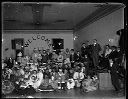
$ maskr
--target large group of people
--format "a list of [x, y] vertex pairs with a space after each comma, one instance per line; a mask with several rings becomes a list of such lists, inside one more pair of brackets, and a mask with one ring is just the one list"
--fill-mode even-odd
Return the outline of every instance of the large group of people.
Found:
[[123, 70], [119, 71], [122, 66], [121, 64], [123, 55], [118, 47], [106, 45], [102, 54], [100, 54], [101, 48], [96, 39], [94, 39], [94, 43], [90, 45], [86, 42], [82, 44], [81, 51], [76, 51], [73, 49], [69, 50], [68, 48], [64, 50], [53, 50], [51, 53], [49, 49], [45, 50], [37, 50], [35, 47], [32, 54], [23, 56], [20, 52], [16, 58], [16, 59], [9, 58], [9, 59], [2, 60], [2, 85], [3, 83], [2, 89], [2, 93], [6, 94], [11, 92], [14, 91], [20, 94], [25, 94], [29, 93], [33, 90], [33, 92], [43, 91], [47, 90], [51, 91], [56, 90], [70, 90], [70, 89], [79, 87], [84, 90], [83, 91], [87, 92], [95, 90], [97, 90], [98, 86], [99, 79], [97, 75], [99, 69], [100, 70], [105, 69], [111, 72], [112, 84], [114, 85], [115, 89], [119, 91], [121, 88], [118, 75], [120, 75], [121, 79], [125, 77], [122, 71]]

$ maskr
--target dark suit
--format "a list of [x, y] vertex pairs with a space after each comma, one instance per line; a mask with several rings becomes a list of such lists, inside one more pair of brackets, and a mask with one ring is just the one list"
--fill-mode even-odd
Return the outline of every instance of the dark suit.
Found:
[[70, 57], [71, 66], [73, 69], [74, 65], [75, 61], [76, 63], [77, 54], [75, 53], [73, 54], [71, 54]]
[[113, 64], [111, 68], [110, 67], [110, 71], [112, 83], [113, 87], [114, 85], [115, 90], [119, 91], [121, 87], [120, 86], [119, 80], [119, 76], [117, 72], [118, 71], [119, 63], [118, 64], [120, 57], [120, 53], [115, 50], [116, 51], [112, 51], [109, 56], [110, 57], [108, 58], [113, 60]]
[[52, 53], [47, 53], [48, 57], [48, 60], [52, 60]]
[[127, 37], [127, 34], [125, 30], [123, 29], [122, 29], [118, 32], [122, 32], [120, 34], [119, 44], [120, 48], [123, 53], [126, 53], [127, 45], [126, 41]]
[[81, 55], [80, 54], [76, 54], [76, 62], [80, 62], [81, 60]]
[[98, 65], [99, 67], [99, 53], [101, 50], [101, 48], [99, 44], [94, 44], [96, 45], [92, 45], [91, 50], [91, 54], [93, 61], [93, 62], [95, 69]]
[[85, 46], [87, 47], [81, 47], [81, 56], [84, 57], [85, 55], [89, 55], [89, 46]]
[[43, 55], [42, 53], [41, 57], [42, 56], [41, 62], [46, 63], [48, 62], [48, 55], [47, 54]]

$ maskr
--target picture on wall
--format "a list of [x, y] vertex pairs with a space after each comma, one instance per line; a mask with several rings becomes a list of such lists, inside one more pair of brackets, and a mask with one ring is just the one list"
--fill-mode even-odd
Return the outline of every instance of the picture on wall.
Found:
[[64, 49], [64, 39], [57, 38], [53, 38], [55, 39], [52, 39], [53, 44], [53, 48], [54, 50], [59, 49]]

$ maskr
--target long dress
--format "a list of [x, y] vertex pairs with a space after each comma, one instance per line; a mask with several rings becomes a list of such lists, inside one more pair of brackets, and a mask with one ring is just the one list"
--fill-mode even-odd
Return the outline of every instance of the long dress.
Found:
[[34, 88], [37, 88], [35, 89], [39, 88], [39, 87], [43, 81], [43, 73], [41, 72], [40, 71], [37, 75], [37, 79], [38, 79], [34, 84]]

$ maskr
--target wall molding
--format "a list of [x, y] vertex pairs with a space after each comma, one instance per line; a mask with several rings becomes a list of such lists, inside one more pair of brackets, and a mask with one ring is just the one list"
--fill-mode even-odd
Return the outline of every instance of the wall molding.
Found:
[[121, 5], [104, 5], [104, 6], [98, 9], [93, 13], [79, 23], [74, 27], [74, 32], [78, 31], [83, 28], [87, 26], [100, 19], [106, 16], [119, 9], [125, 6]]
[[[39, 34], [37, 32], [47, 32], [47, 33], [41, 33], [41, 34], [58, 34], [58, 32], [63, 33], [63, 32], [66, 33], [66, 32], [69, 32], [69, 34], [73, 34], [73, 30], [3, 30], [2, 33], [8, 33], [11, 32], [11, 33], [16, 33], [16, 32], [27, 32], [25, 34], [31, 34], [31, 32], [35, 32], [35, 34]], [[53, 33], [50, 33], [50, 32], [53, 32]], [[57, 33], [54, 33], [54, 32], [57, 32]], [[48, 33], [49, 32], [49, 33]], [[33, 34], [33, 33], [32, 34]]]

